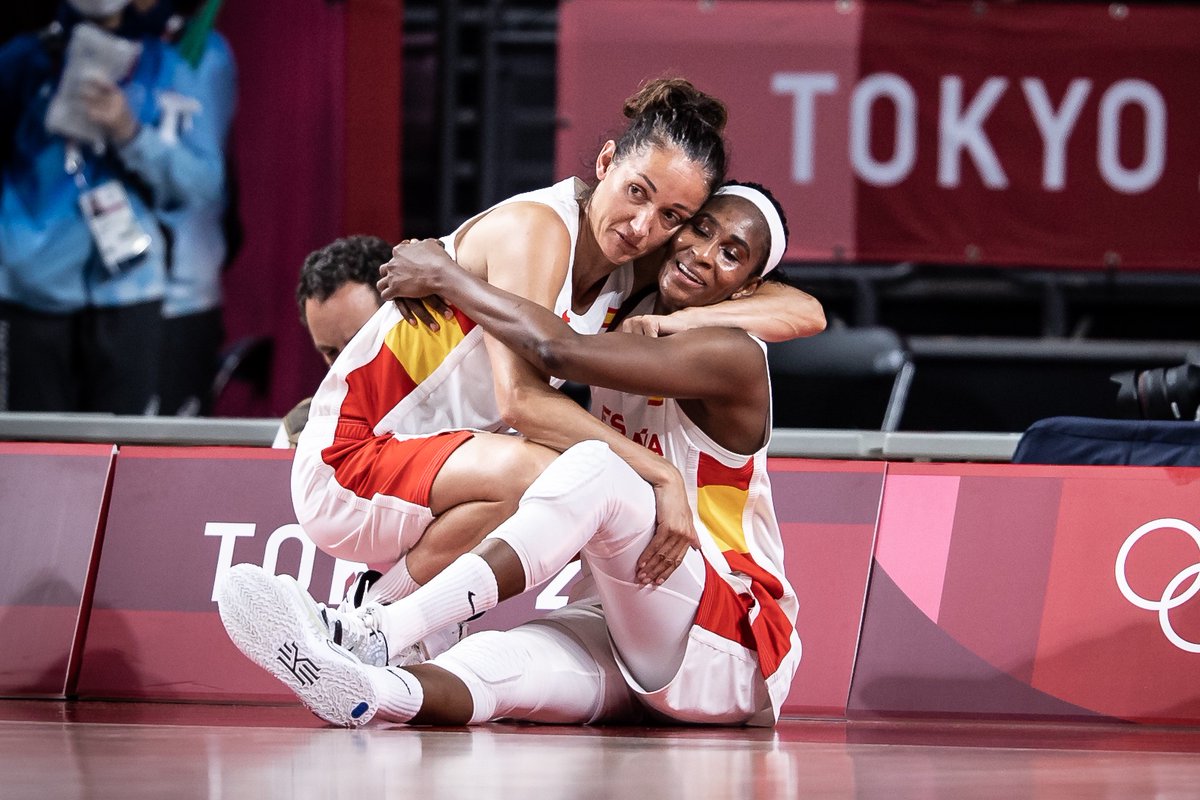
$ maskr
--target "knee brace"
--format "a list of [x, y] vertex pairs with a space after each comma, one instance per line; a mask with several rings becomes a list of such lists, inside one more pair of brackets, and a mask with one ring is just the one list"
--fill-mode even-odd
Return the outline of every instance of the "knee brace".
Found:
[[500, 525], [489, 537], [501, 539], [517, 553], [525, 570], [527, 585], [532, 586], [549, 579], [586, 545], [599, 548], [608, 556], [627, 548], [654, 523], [655, 513], [652, 489], [602, 441], [585, 441], [568, 449], [539, 476], [524, 494], [516, 514]]
[[429, 662], [450, 672], [463, 681], [471, 694], [473, 705], [472, 724], [503, 718], [544, 723], [587, 723], [595, 717], [603, 700], [603, 680], [600, 668], [588, 652], [563, 632], [544, 625], [527, 624], [510, 631], [484, 631], [469, 636], [457, 645]]

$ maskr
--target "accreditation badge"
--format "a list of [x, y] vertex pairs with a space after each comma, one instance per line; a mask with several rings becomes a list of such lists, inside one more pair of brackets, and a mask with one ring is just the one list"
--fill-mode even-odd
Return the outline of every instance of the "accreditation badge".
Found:
[[104, 263], [109, 272], [114, 275], [118, 274], [124, 264], [144, 254], [151, 245], [151, 238], [135, 217], [127, 192], [120, 182], [112, 180], [81, 193], [79, 200], [81, 210]]

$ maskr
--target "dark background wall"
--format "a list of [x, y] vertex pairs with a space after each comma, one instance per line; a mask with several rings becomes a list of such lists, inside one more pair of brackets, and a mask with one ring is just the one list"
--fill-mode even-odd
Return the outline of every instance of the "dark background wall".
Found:
[[[291, 293], [305, 254], [340, 234], [373, 233], [391, 239], [440, 235], [471, 214], [515, 192], [548, 184], [554, 176], [558, 3], [551, 0], [298, 0], [281, 13], [273, 4], [226, 0], [218, 26], [231, 41], [240, 69], [241, 95], [234, 136], [246, 244], [226, 276], [228, 342], [267, 337], [275, 345], [265, 392], [235, 385], [218, 408], [219, 414], [277, 416], [314, 389], [324, 371], [297, 320]], [[1050, 414], [1120, 415], [1109, 375], [1118, 370], [1178, 364], [1200, 341], [1195, 320], [1200, 284], [1194, 275], [1071, 270], [966, 268], [952, 264], [793, 263], [783, 268], [791, 279], [823, 300], [833, 326], [887, 326], [900, 334], [916, 368], [901, 429], [1016, 431]], [[776, 394], [777, 418], [782, 425], [869, 425], [891, 378], [830, 385], [823, 411]], [[55, 3], [38, 0], [6, 10], [0, 35], [39, 26], [52, 16]], [[868, 409], [847, 413], [857, 402]]]

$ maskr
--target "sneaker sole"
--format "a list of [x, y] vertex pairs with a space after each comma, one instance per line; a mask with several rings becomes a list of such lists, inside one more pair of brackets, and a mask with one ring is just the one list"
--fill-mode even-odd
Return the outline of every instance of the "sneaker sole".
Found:
[[[321, 612], [316, 602], [298, 583], [294, 577], [285, 574], [273, 577], [276, 581], [282, 583], [290, 593], [297, 606], [303, 609], [302, 618], [307, 621], [315, 637], [323, 641], [334, 641], [327, 621]], [[366, 665], [380, 667], [387, 666], [386, 643], [383, 644], [383, 651], [379, 652], [378, 645], [358, 650], [335, 641], [344, 650], [352, 654], [357, 661]], [[411, 663], [420, 663], [418, 660]]]
[[339, 646], [314, 634], [307, 607], [288, 586], [254, 565], [236, 565], [226, 574], [218, 598], [219, 612], [226, 631], [241, 652], [288, 686], [315, 715], [328, 722], [345, 727], [358, 727], [369, 721], [378, 709], [378, 698], [362, 663]]

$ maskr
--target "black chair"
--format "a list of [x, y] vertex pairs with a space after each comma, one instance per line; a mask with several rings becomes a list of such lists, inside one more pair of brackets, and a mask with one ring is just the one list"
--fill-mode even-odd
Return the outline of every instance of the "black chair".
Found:
[[768, 360], [774, 398], [774, 426], [779, 427], [802, 427], [898, 430], [914, 372], [911, 356], [896, 331], [882, 327], [832, 327], [816, 336], [768, 345]]
[[274, 340], [266, 336], [246, 336], [234, 342], [223, 350], [220, 356], [217, 371], [210, 390], [209, 408], [215, 409], [220, 398], [229, 391], [232, 384], [245, 384], [256, 399], [266, 398], [269, 393], [274, 350]]

